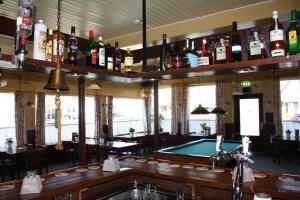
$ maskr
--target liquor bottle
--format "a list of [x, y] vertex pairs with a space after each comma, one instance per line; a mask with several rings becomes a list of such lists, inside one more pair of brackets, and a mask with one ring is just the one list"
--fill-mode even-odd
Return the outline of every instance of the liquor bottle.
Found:
[[300, 53], [300, 27], [297, 21], [298, 15], [297, 17], [297, 12], [295, 9], [291, 11], [291, 20], [290, 25], [286, 32], [287, 44], [287, 48], [289, 56], [290, 55], [294, 55], [298, 53]]
[[163, 71], [168, 69], [167, 62], [167, 45], [166, 41], [167, 35], [165, 34], [163, 34], [163, 40], [161, 48], [160, 57], [160, 71]]
[[47, 27], [43, 22], [43, 20], [39, 20], [37, 24], [35, 24], [34, 33], [34, 41], [33, 54], [33, 58], [35, 59], [42, 60], [46, 60], [46, 45], [47, 31]]
[[17, 53], [18, 53], [18, 59], [17, 59], [18, 61], [17, 66], [21, 69], [23, 68], [25, 61], [25, 56], [27, 52], [25, 48], [26, 44], [26, 36], [22, 36], [21, 38], [21, 42]]
[[97, 53], [96, 49], [96, 45], [95, 45], [93, 37], [94, 37], [94, 33], [93, 30], [89, 30], [89, 39], [87, 43], [86, 52], [86, 66], [91, 67], [96, 67], [96, 53]]
[[284, 40], [283, 27], [281, 23], [279, 23], [278, 18], [278, 13], [277, 11], [273, 11], [273, 23], [270, 28], [269, 30], [270, 34], [270, 43], [271, 55], [272, 57], [285, 56], [285, 44]]
[[225, 44], [224, 39], [225, 38], [220, 38], [219, 42], [216, 47], [215, 59], [217, 64], [226, 63], [230, 61], [228, 60], [227, 59], [226, 53], [227, 53]]
[[53, 35], [53, 47], [52, 54], [53, 52], [52, 57], [52, 62], [56, 62], [57, 60], [57, 46], [59, 46], [59, 50], [58, 55], [59, 62], [63, 62], [64, 60], [64, 46], [65, 42], [64, 44], [65, 39], [63, 34], [60, 33], [59, 36], [59, 41], [57, 41], [58, 37], [58, 31], [55, 31]]
[[242, 59], [242, 49], [241, 45], [240, 38], [239, 34], [237, 30], [237, 23], [235, 20], [232, 24], [231, 41], [231, 61], [234, 62], [240, 62]]
[[105, 56], [106, 60], [105, 60], [106, 62], [106, 69], [109, 71], [113, 71], [113, 54], [112, 49], [110, 45], [110, 43], [107, 43], [105, 51], [106, 53], [106, 58]]
[[121, 70], [121, 61], [122, 57], [121, 53], [119, 49], [118, 42], [115, 42], [115, 52], [113, 58], [114, 56], [114, 60], [113, 71], [115, 71], [120, 72]]
[[210, 57], [210, 65], [214, 65], [215, 63], [215, 51], [217, 42], [216, 42], [214, 37], [210, 37], [209, 39], [208, 52], [211, 56]]
[[190, 66], [191, 67], [197, 67], [198, 65], [198, 54], [195, 49], [194, 45], [194, 41], [191, 42], [191, 47], [189, 52], [187, 54], [189, 60]]
[[183, 64], [182, 62], [183, 67], [191, 67], [191, 65], [190, 61], [188, 57], [188, 53], [189, 55], [191, 51], [190, 46], [190, 39], [188, 38], [186, 38], [186, 45], [183, 49], [183, 53], [182, 60]]
[[72, 26], [71, 29], [71, 35], [68, 40], [68, 63], [71, 64], [75, 65], [77, 62], [78, 45], [78, 41], [75, 35], [75, 26]]
[[253, 36], [250, 36], [248, 40], [248, 58], [249, 60], [256, 59], [261, 59], [266, 58], [265, 42], [264, 38], [259, 35], [258, 31], [253, 31]]
[[174, 68], [173, 65], [174, 61], [173, 60], [173, 56], [175, 49], [175, 44], [176, 43], [172, 42], [171, 41], [170, 48], [167, 49], [167, 69], [171, 69]]
[[97, 68], [104, 70], [106, 70], [105, 61], [106, 52], [105, 51], [105, 47], [103, 41], [103, 34], [100, 32], [98, 36], [99, 37], [97, 49]]
[[231, 49], [230, 36], [228, 35], [227, 34], [224, 38], [224, 42], [226, 49], [226, 62], [229, 63], [231, 59]]
[[172, 59], [173, 63], [172, 64], [173, 69], [179, 69], [183, 67], [182, 54], [180, 53], [179, 40], [177, 40], [179, 39], [175, 40], [175, 48], [173, 52]]
[[199, 55], [199, 66], [206, 66], [210, 65], [211, 56], [208, 51], [207, 41], [205, 37], [203, 37], [202, 40], [202, 48]]
[[133, 64], [133, 55], [130, 48], [128, 48], [126, 53], [125, 56], [124, 61], [124, 65], [125, 73], [130, 73], [132, 72]]
[[50, 29], [49, 28], [48, 33], [46, 44], [46, 58], [48, 62], [52, 62], [52, 58], [53, 46], [53, 31], [54, 30]]

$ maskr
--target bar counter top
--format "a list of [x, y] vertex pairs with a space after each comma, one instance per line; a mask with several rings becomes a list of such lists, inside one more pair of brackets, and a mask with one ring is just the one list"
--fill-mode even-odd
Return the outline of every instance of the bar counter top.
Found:
[[[187, 169], [179, 167], [171, 167], [171, 165], [167, 165], [143, 163], [128, 159], [120, 159], [121, 170], [117, 172], [103, 172], [101, 167], [98, 169], [89, 169], [84, 172], [76, 172], [78, 169], [83, 168], [87, 169], [88, 166], [72, 168], [47, 174], [40, 176], [46, 179], [42, 182], [43, 186], [42, 192], [38, 194], [34, 194], [20, 195], [22, 180], [16, 180], [0, 184], [0, 188], [4, 185], [14, 185], [14, 188], [7, 190], [0, 190], [0, 200], [14, 200], [20, 199], [24, 200], [31, 199], [47, 199], [71, 192], [87, 191], [91, 188], [105, 183], [109, 185], [111, 181], [117, 180], [123, 178], [128, 181], [132, 181], [139, 177], [148, 177], [152, 179], [162, 180], [166, 180], [172, 183], [181, 183], [192, 187], [195, 196], [200, 197], [205, 195], [207, 188], [211, 188], [219, 190], [223, 190], [230, 193], [232, 189], [232, 177], [231, 173], [232, 169], [226, 168], [218, 168], [224, 170], [224, 172], [213, 172], [210, 170], [201, 171], [196, 169]], [[279, 177], [284, 177], [280, 174], [262, 172], [267, 176], [264, 178], [255, 178], [255, 182], [244, 184], [244, 189], [245, 199], [250, 199], [254, 192], [263, 192], [271, 195], [275, 199], [300, 199], [300, 176], [284, 176], [285, 177], [293, 178], [295, 180], [280, 180]], [[62, 177], [56, 177], [55, 173], [69, 173], [69, 175]], [[216, 199], [221, 199], [216, 194], [212, 195], [216, 195]], [[160, 163], [165, 161], [155, 160]], [[101, 164], [93, 164], [98, 166]], [[179, 163], [180, 165], [185, 163]]]

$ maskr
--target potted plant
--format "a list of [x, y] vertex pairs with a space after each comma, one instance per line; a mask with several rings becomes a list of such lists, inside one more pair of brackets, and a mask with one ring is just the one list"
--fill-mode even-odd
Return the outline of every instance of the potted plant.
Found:
[[135, 131], [135, 129], [131, 127], [130, 129], [129, 127], [129, 131], [131, 134], [131, 136], [132, 138]]
[[103, 131], [99, 136], [99, 140], [100, 144], [103, 144], [105, 141], [106, 135]]
[[13, 138], [8, 138], [7, 137], [6, 142], [8, 149], [12, 149], [12, 144], [14, 143]]
[[204, 123], [200, 123], [200, 125], [202, 129], [202, 131], [200, 132], [205, 133], [205, 135], [208, 135], [210, 130], [210, 127], [207, 126], [207, 123], [203, 122]]

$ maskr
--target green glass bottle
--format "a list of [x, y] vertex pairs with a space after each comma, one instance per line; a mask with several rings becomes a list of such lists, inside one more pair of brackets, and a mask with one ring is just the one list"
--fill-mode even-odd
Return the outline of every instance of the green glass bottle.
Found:
[[91, 67], [96, 67], [96, 55], [97, 57], [96, 53], [97, 52], [96, 50], [96, 46], [93, 39], [94, 35], [94, 34], [93, 30], [89, 30], [89, 39], [87, 43], [86, 50], [86, 66]]
[[295, 9], [291, 11], [291, 20], [289, 28], [288, 28], [286, 33], [286, 37], [288, 41], [287, 43], [288, 53], [290, 55], [294, 55], [298, 53], [300, 53], [300, 27], [298, 23], [297, 22], [297, 12]]
[[231, 61], [234, 62], [240, 62], [242, 59], [242, 48], [239, 34], [237, 30], [237, 23], [235, 20], [232, 24], [231, 41]]

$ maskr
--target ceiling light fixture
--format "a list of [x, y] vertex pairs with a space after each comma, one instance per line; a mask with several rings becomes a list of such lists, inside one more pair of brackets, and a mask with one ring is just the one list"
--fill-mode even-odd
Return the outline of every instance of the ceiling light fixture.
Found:
[[90, 84], [87, 88], [87, 89], [92, 90], [100, 90], [101, 88], [97, 83], [94, 83]]

